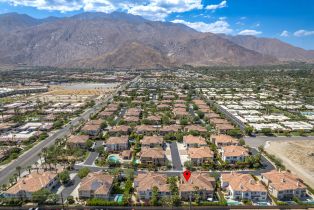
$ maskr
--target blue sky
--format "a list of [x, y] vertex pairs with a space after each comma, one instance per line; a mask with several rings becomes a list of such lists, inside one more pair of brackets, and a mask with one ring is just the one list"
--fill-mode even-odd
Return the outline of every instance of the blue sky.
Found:
[[254, 35], [260, 37], [278, 38], [293, 45], [308, 49], [314, 49], [314, 1], [310, 0], [0, 0], [0, 13], [15, 12], [24, 13], [37, 18], [42, 18], [50, 16], [69, 16], [87, 11], [97, 11], [109, 13], [115, 11], [121, 11], [132, 14], [139, 15], [151, 20], [167, 21], [185, 24], [199, 31], [205, 32], [222, 33], [233, 35]]

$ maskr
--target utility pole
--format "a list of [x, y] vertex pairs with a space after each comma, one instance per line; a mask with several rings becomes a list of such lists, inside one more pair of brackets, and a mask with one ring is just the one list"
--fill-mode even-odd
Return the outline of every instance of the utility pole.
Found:
[[60, 196], [61, 194], [61, 198], [62, 206], [63, 210], [65, 210], [64, 201], [62, 191], [61, 193]]
[[189, 194], [189, 210], [191, 210], [191, 191]]

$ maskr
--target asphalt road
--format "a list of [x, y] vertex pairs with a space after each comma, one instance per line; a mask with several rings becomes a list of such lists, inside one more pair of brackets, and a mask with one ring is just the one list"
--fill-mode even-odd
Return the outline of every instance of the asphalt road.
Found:
[[[90, 153], [88, 157], [85, 161], [84, 164], [87, 165], [93, 165], [94, 161], [95, 161], [99, 154], [97, 151], [94, 151]], [[95, 148], [101, 147], [103, 143], [103, 141], [96, 141], [95, 144]]]
[[105, 98], [102, 102], [98, 103], [93, 107], [87, 110], [78, 117], [74, 119], [68, 124], [66, 125], [51, 136], [47, 138], [41, 142], [37, 144], [29, 150], [24, 153], [15, 160], [10, 163], [0, 171], [0, 184], [4, 184], [8, 182], [9, 178], [16, 172], [16, 167], [20, 166], [25, 168], [30, 165], [34, 164], [38, 159], [38, 155], [44, 147], [48, 147], [54, 144], [57, 139], [61, 138], [70, 133], [71, 129], [69, 129], [73, 126], [79, 125], [81, 120], [87, 121], [90, 117], [92, 115], [100, 111], [104, 107], [105, 107], [108, 101], [112, 99], [114, 95], [126, 88], [128, 84], [132, 82], [137, 81], [138, 77], [137, 76], [134, 80], [127, 83], [120, 87], [112, 94]]
[[[81, 180], [78, 175], [74, 175], [76, 176], [71, 180], [71, 184], [70, 186], [66, 186], [62, 191], [61, 194], [62, 192], [62, 196], [64, 201], [65, 203], [65, 201], [71, 194], [79, 184]], [[62, 203], [61, 196], [60, 194], [60, 198], [59, 203]]]
[[0, 184], [3, 184], [7, 182], [11, 175], [12, 176], [16, 171], [16, 167], [20, 166], [25, 168], [30, 165], [34, 164], [38, 159], [38, 155], [42, 150], [43, 148], [48, 147], [54, 144], [57, 139], [61, 138], [70, 133], [71, 127], [72, 126], [78, 125], [80, 123], [80, 119], [84, 119], [85, 122], [88, 118], [89, 120], [90, 115], [98, 111], [101, 106], [99, 104], [94, 107], [85, 111], [80, 117], [78, 117], [71, 121], [71, 123], [66, 125], [51, 136], [47, 138], [41, 142], [37, 144], [29, 150], [24, 153], [15, 160], [13, 161], [0, 171]]
[[170, 143], [171, 155], [172, 159], [173, 169], [174, 170], [182, 171], [182, 169], [180, 157], [177, 146], [176, 142], [172, 142]]
[[304, 137], [285, 137], [286, 136], [281, 137], [277, 137], [261, 136], [257, 136], [255, 137], [244, 137], [246, 144], [253, 148], [257, 148], [261, 145], [265, 145], [267, 141], [274, 141], [278, 142], [283, 141], [299, 141], [310, 140], [314, 140], [314, 136]]
[[[188, 206], [173, 207], [161, 206], [153, 207], [155, 206], [68, 206], [64, 209], [73, 210], [85, 210], [89, 209], [94, 210], [144, 210], [158, 210], [162, 209], [167, 210], [192, 210], [196, 209], [203, 210], [223, 210], [244, 209], [248, 210], [255, 209], [274, 209], [272, 210], [279, 209], [309, 209], [311, 208], [307, 206], [297, 205], [293, 205], [289, 206], [192, 206], [191, 208]], [[59, 206], [53, 205], [55, 206], [44, 206], [38, 209], [41, 209], [39, 210], [46, 209], [53, 209], [51, 210], [60, 209], [64, 208], [60, 204]], [[36, 208], [38, 206], [28, 206], [26, 207], [10, 207], [11, 210], [25, 210], [30, 209], [30, 207], [32, 207]]]

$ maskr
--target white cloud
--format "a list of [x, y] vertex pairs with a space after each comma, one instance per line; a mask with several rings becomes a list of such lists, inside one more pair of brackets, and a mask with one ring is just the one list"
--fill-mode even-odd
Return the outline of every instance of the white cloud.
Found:
[[225, 0], [223, 1], [222, 2], [218, 4], [208, 5], [205, 7], [205, 9], [210, 10], [214, 10], [222, 8], [227, 7], [227, 1]]
[[215, 22], [211, 23], [197, 22], [190, 22], [182, 20], [177, 19], [172, 21], [174, 23], [179, 23], [184, 24], [198, 31], [203, 32], [222, 33], [228, 34], [232, 32], [232, 28], [231, 30], [229, 23], [224, 20], [219, 20]]
[[179, 13], [189, 11], [195, 9], [202, 9], [202, 5], [201, 0], [149, 0], [147, 4], [141, 4], [135, 5], [128, 10], [128, 14], [129, 13], [136, 15], [139, 15], [151, 20], [164, 20], [169, 14], [174, 13]]
[[54, 10], [64, 12], [77, 11], [82, 9], [84, 11], [96, 11], [108, 13], [118, 10], [120, 11], [124, 11], [128, 13], [136, 15], [140, 15], [148, 19], [153, 20], [164, 20], [169, 14], [174, 13], [179, 13], [189, 11], [195, 9], [203, 9], [202, 0], [131, 0], [133, 1], [127, 0], [0, 0], [0, 2], [8, 2], [13, 5], [24, 6], [29, 6], [34, 7], [41, 10]]
[[282, 31], [283, 32], [279, 35], [282, 37], [288, 37], [289, 36], [289, 32], [286, 30]]
[[301, 30], [297, 30], [299, 31], [294, 32], [294, 36], [300, 37], [305, 36], [309, 36], [314, 35], [314, 31]]
[[241, 31], [237, 34], [242, 35], [254, 35], [252, 36], [258, 35], [263, 33], [260, 31], [253, 30], [247, 29]]
[[[9, 0], [8, 2], [11, 4], [15, 6], [27, 6], [34, 7], [40, 10], [47, 10], [51, 11], [54, 10], [64, 12], [74, 11], [82, 9], [83, 6], [82, 1], [78, 0]], [[7, 0], [1, 0], [0, 1], [0, 2], [3, 1], [2, 2]]]

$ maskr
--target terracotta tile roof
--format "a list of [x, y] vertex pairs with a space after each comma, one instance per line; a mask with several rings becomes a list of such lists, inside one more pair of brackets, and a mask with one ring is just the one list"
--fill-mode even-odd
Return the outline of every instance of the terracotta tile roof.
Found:
[[101, 120], [91, 120], [87, 122], [86, 125], [100, 125], [105, 121]]
[[68, 139], [67, 143], [80, 144], [86, 143], [86, 142], [89, 138], [89, 136], [87, 135], [73, 135]]
[[160, 159], [165, 158], [165, 151], [161, 148], [152, 148], [144, 147], [141, 149], [140, 156], [141, 158], [145, 158]]
[[22, 190], [23, 191], [30, 192], [32, 193], [37, 191], [47, 186], [50, 181], [55, 178], [58, 174], [54, 171], [39, 171], [37, 174], [37, 171], [35, 171], [25, 177], [19, 179], [17, 183], [6, 191], [6, 193], [13, 194], [15, 194]]
[[232, 146], [228, 146], [222, 147], [223, 152], [223, 156], [228, 157], [232, 157], [245, 156], [249, 156], [248, 151], [249, 150], [242, 146], [238, 146], [230, 145]]
[[138, 116], [124, 116], [124, 120], [127, 122], [138, 122], [140, 120]]
[[194, 103], [197, 105], [208, 105], [202, 100], [198, 99], [194, 99], [193, 102]]
[[227, 124], [230, 122], [228, 120], [219, 118], [213, 118], [215, 119], [211, 119], [210, 122], [211, 123], [215, 125], [218, 124]]
[[199, 188], [199, 190], [215, 191], [214, 190], [214, 188], [215, 178], [211, 177], [208, 173], [194, 172], [192, 172], [189, 181], [187, 182], [183, 176], [184, 175], [181, 175], [179, 189], [179, 191], [184, 192], [191, 192], [195, 191], [195, 188]]
[[228, 123], [224, 124], [217, 124], [214, 126], [218, 129], [223, 130], [230, 130], [235, 128], [232, 124]]
[[188, 131], [196, 131], [203, 132], [207, 132], [206, 128], [203, 127], [199, 125], [188, 125], [190, 126], [186, 126], [184, 129]]
[[121, 156], [124, 157], [131, 157], [132, 155], [132, 151], [130, 150], [125, 150], [121, 152]]
[[236, 139], [231, 136], [227, 135], [226, 135], [220, 134], [222, 135], [212, 135], [211, 138], [212, 139], [216, 142], [214, 143], [223, 143], [221, 144], [228, 143], [232, 143], [236, 144], [239, 142]]
[[178, 108], [182, 108], [186, 111], [185, 107], [186, 109], [186, 105], [184, 104], [178, 103], [173, 106], [177, 109]]
[[130, 129], [132, 128], [130, 126], [122, 125], [118, 125], [120, 126], [115, 126], [110, 129], [110, 132], [126, 132]]
[[144, 137], [141, 141], [141, 142], [143, 145], [156, 144], [162, 144], [163, 142], [163, 137], [161, 136], [144, 136]]
[[305, 189], [306, 189], [306, 187], [301, 181], [298, 177], [286, 171], [278, 171], [274, 170], [266, 173], [263, 173], [262, 176], [269, 180], [271, 182], [270, 185], [274, 188], [279, 191], [286, 190]]
[[185, 142], [187, 144], [193, 144], [206, 145], [206, 142], [204, 138], [200, 136], [199, 136], [187, 135], [189, 136], [184, 136], [183, 138], [183, 142]]
[[135, 127], [136, 129], [136, 131], [155, 131], [158, 129], [150, 125], [140, 125]]
[[161, 117], [160, 116], [150, 115], [152, 116], [148, 116], [146, 119], [150, 121], [160, 121], [161, 119]]
[[259, 181], [255, 181], [253, 177], [251, 175], [247, 174], [243, 174], [232, 172], [230, 173], [221, 175], [222, 179], [224, 182], [228, 182], [230, 187], [232, 188], [232, 190], [244, 192], [267, 192], [267, 191], [263, 184], [262, 185]]
[[209, 119], [220, 118], [220, 115], [219, 115], [215, 113], [205, 113], [204, 117]]
[[114, 178], [114, 177], [110, 175], [104, 174], [101, 172], [93, 172], [95, 173], [90, 173], [84, 178], [81, 181], [80, 187], [77, 189], [80, 191], [94, 191], [95, 195], [96, 194], [108, 195], [112, 186]]
[[170, 108], [171, 106], [167, 104], [161, 104], [157, 105], [157, 108]]
[[109, 138], [106, 142], [107, 145], [112, 144], [127, 144], [128, 142], [128, 136], [122, 136], [120, 137], [109, 137]]
[[139, 116], [141, 111], [139, 108], [131, 108], [127, 110], [125, 114], [125, 116]]
[[175, 132], [179, 131], [182, 127], [179, 125], [169, 125], [162, 127], [160, 130], [160, 131], [165, 132]]
[[114, 114], [114, 112], [104, 111], [100, 112], [98, 115], [101, 117], [106, 117], [110, 116]]
[[136, 177], [134, 181], [138, 183], [138, 185], [136, 188], [137, 191], [146, 191], [150, 190], [150, 192], [155, 185], [159, 190], [161, 192], [170, 192], [169, 185], [168, 183], [167, 185], [167, 176], [163, 174], [149, 172], [147, 173], [141, 173]]
[[203, 147], [205, 146], [198, 148], [190, 148], [188, 149], [188, 153], [190, 157], [191, 158], [195, 159], [206, 158], [213, 158], [214, 156], [214, 154], [209, 147]]

